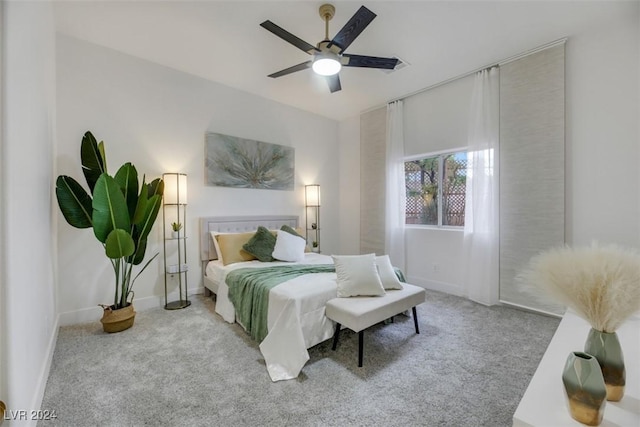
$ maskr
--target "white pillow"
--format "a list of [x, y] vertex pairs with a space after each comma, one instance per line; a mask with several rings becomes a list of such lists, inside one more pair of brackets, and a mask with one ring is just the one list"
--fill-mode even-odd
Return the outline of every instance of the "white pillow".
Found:
[[306, 244], [304, 238], [299, 237], [284, 231], [277, 231], [276, 242], [272, 255], [272, 257], [280, 261], [297, 262], [303, 261], [305, 257], [304, 253]]
[[377, 296], [384, 295], [385, 292], [376, 267], [375, 258], [375, 254], [366, 254], [368, 255], [346, 256], [332, 256], [335, 265], [337, 277], [337, 297], [364, 296]]
[[388, 255], [381, 256], [377, 256], [375, 260], [378, 270], [379, 275], [383, 286], [385, 290], [396, 289], [403, 289], [403, 287], [395, 272]]

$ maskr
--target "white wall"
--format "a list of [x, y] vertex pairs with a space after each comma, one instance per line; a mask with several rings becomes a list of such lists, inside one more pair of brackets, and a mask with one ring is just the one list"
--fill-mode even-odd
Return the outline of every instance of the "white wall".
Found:
[[[2, 156], [0, 184], [2, 188], [2, 284], [4, 289], [1, 325], [2, 329], [2, 393], [0, 397], [7, 405], [8, 410], [39, 410], [42, 398], [57, 334], [55, 303], [55, 251], [56, 229], [53, 208], [53, 189], [55, 133], [55, 52], [52, 8], [50, 2], [3, 2], [2, 41], [2, 76]], [[28, 425], [36, 422], [18, 422], [14, 424]]]
[[[7, 390], [6, 377], [7, 373], [5, 367], [5, 350], [7, 347], [7, 330], [4, 326], [6, 322], [4, 304], [6, 300], [5, 293], [5, 289], [6, 275], [5, 277], [6, 246], [4, 243], [0, 243], [0, 401], [6, 397]], [[3, 140], [4, 102], [4, 89], [3, 78], [5, 70], [2, 65], [5, 60], [4, 52], [5, 48], [5, 31], [0, 30], [0, 136], [0, 176], [4, 176], [4, 147]], [[5, 213], [4, 209], [0, 209], [0, 242], [6, 242], [5, 235]], [[0, 18], [1, 28], [5, 28], [4, 21], [4, 12], [5, 6], [3, 2], [0, 2]], [[0, 200], [6, 200], [5, 187], [0, 181]]]
[[[612, 243], [639, 248], [640, 244], [640, 171], [637, 164], [640, 157], [640, 106], [640, 23], [638, 2], [616, 2], [602, 12], [600, 21], [594, 23], [587, 31], [566, 35], [568, 39], [566, 51], [566, 242], [577, 245], [588, 244], [595, 239], [602, 243]], [[407, 275], [409, 280], [422, 285], [459, 294], [461, 279], [458, 273], [464, 267], [462, 259], [462, 234], [450, 231], [409, 229], [407, 233]], [[421, 151], [416, 147], [409, 131], [404, 133], [407, 139], [407, 154], [417, 154]], [[405, 122], [425, 119], [408, 116], [405, 112]], [[350, 217], [359, 215], [357, 210], [344, 213]], [[352, 159], [353, 165], [343, 168], [356, 167], [357, 161]], [[405, 108], [411, 102], [409, 97], [405, 102]], [[443, 111], [449, 111], [445, 102]]]
[[640, 25], [638, 18], [639, 2], [629, 3], [627, 8], [618, 8], [618, 16], [593, 27], [592, 31], [572, 36], [566, 45], [566, 138], [567, 174], [566, 178], [567, 210], [567, 242], [575, 244], [589, 244], [593, 240], [636, 247], [640, 247], [639, 200], [640, 196], [638, 159], [640, 140], [638, 125], [640, 72], [639, 63]]
[[462, 296], [466, 293], [463, 284], [466, 260], [463, 250], [463, 242], [464, 234], [461, 230], [449, 229], [435, 230], [437, 229], [413, 227], [407, 229], [406, 238], [407, 253], [406, 258], [406, 278], [408, 282], [427, 288]]
[[340, 201], [339, 210], [340, 214], [339, 229], [339, 254], [360, 254], [360, 217], [358, 213], [360, 204], [360, 116], [355, 116], [339, 123], [339, 137], [340, 141], [339, 152], [340, 174], [339, 178], [340, 186]]
[[[190, 290], [201, 289], [201, 266], [199, 261], [198, 218], [204, 216], [275, 214], [297, 214], [304, 226], [304, 184], [320, 183], [322, 192], [322, 251], [330, 253], [339, 250], [338, 208], [339, 204], [338, 122], [330, 120], [111, 50], [58, 34], [57, 40], [58, 112], [58, 173], [70, 175], [82, 182], [79, 154], [81, 137], [86, 130], [91, 130], [97, 138], [105, 141], [108, 165], [112, 174], [123, 162], [130, 161], [151, 180], [165, 172], [180, 172], [188, 174], [188, 198], [186, 232], [189, 237], [187, 255], [189, 266], [188, 281]], [[295, 147], [296, 177], [294, 191], [256, 190], [204, 186], [204, 134], [209, 131]], [[97, 320], [100, 316], [99, 303], [110, 303], [113, 291], [113, 272], [92, 232], [71, 228], [59, 213], [59, 308], [62, 324]], [[164, 283], [161, 254], [139, 278], [134, 287], [136, 309], [164, 304]], [[151, 234], [147, 257], [162, 249], [161, 214]], [[170, 291], [175, 289], [176, 282], [172, 282]]]

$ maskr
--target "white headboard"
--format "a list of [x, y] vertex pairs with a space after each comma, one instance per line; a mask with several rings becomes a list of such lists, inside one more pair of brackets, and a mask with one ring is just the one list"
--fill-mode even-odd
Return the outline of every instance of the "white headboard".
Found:
[[236, 233], [254, 231], [261, 225], [269, 229], [280, 229], [284, 224], [294, 228], [298, 227], [298, 216], [283, 216], [264, 216], [206, 217], [200, 218], [200, 237], [201, 261], [207, 261], [217, 259], [217, 255], [214, 248], [210, 233], [211, 231]]

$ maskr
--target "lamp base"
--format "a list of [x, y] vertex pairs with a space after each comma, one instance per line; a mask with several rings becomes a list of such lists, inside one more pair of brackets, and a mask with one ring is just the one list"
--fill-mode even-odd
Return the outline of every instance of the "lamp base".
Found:
[[174, 301], [166, 304], [164, 307], [167, 310], [173, 310], [182, 309], [187, 307], [191, 305], [191, 302], [188, 300], [177, 300], [179, 301]]

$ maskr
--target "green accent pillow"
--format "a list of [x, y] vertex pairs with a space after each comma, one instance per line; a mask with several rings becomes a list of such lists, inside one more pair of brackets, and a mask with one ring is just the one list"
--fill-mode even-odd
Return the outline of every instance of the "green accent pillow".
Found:
[[272, 255], [276, 242], [276, 237], [266, 228], [262, 226], [259, 226], [255, 234], [251, 237], [247, 243], [243, 245], [243, 249], [257, 258], [260, 262], [271, 262], [275, 260]]
[[283, 225], [280, 230], [284, 231], [295, 236], [296, 236], [300, 237], [304, 239], [304, 237], [299, 234], [296, 230], [291, 227], [287, 225]]

